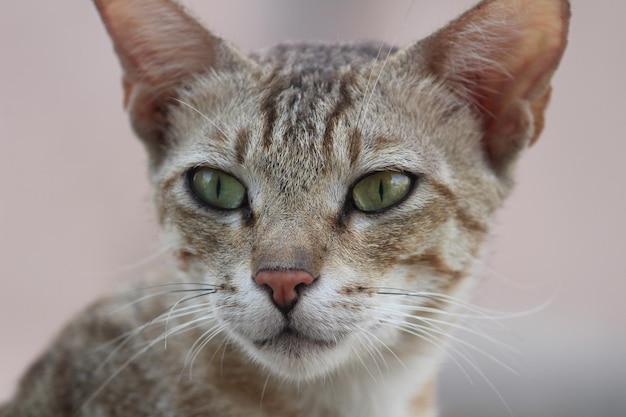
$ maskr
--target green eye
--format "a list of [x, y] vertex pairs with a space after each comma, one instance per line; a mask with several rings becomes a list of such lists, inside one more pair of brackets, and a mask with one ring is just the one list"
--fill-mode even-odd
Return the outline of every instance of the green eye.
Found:
[[400, 202], [407, 196], [411, 189], [413, 181], [412, 177], [404, 173], [389, 171], [373, 173], [362, 179], [353, 187], [352, 196], [356, 208], [364, 212], [375, 212], [384, 210]]
[[193, 193], [204, 203], [213, 208], [230, 210], [239, 208], [243, 204], [246, 192], [244, 186], [235, 178], [225, 173], [211, 168], [201, 167], [191, 172], [190, 183], [190, 187]]

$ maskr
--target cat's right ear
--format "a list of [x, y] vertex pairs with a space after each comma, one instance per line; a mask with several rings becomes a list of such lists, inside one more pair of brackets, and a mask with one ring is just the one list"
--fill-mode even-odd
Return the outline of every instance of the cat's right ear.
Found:
[[167, 111], [178, 91], [200, 74], [212, 71], [234, 71], [253, 65], [250, 61], [220, 38], [210, 33], [178, 4], [170, 0], [93, 0], [111, 38], [123, 69], [124, 103], [129, 112], [134, 129], [145, 142], [153, 160], [158, 160], [167, 147], [165, 133], [168, 124]]
[[545, 110], [550, 96], [550, 82], [566, 47], [570, 13], [569, 0], [483, 0], [478, 5], [444, 28], [425, 40], [408, 47], [399, 54], [398, 65], [410, 73], [416, 69], [432, 74], [457, 95], [471, 104], [484, 127], [482, 145], [488, 162], [496, 173], [505, 177], [509, 174], [521, 150], [536, 141], [543, 127]]

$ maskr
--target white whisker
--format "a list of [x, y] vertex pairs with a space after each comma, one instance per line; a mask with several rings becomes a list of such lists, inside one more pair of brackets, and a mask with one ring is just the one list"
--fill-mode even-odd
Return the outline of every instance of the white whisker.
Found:
[[375, 353], [378, 353], [380, 359], [384, 361], [384, 357], [380, 353], [380, 352], [372, 346], [372, 342], [366, 334], [355, 333], [355, 334], [361, 343], [359, 344], [363, 347], [370, 357], [376, 368], [381, 379], [384, 380], [384, 375], [380, 366], [377, 358]]
[[[430, 317], [425, 317], [414, 314], [403, 312], [401, 312], [391, 308], [378, 307], [379, 311], [391, 314], [407, 319], [419, 320], [419, 321], [427, 323], [433, 323], [446, 326], [458, 330], [463, 331], [486, 340], [487, 341], [514, 354], [519, 354], [519, 351], [513, 347], [485, 333], [462, 324], [456, 322], [437, 319]], [[415, 311], [412, 306], [411, 310]], [[445, 311], [441, 311], [441, 313], [445, 313]], [[417, 309], [418, 313], [421, 310]]]
[[[457, 358], [449, 353], [451, 348], [454, 353], [456, 349], [443, 342], [439, 339], [429, 333], [429, 329], [423, 327], [411, 328], [405, 327], [406, 322], [399, 320], [394, 320], [387, 318], [379, 319], [380, 323], [388, 325], [403, 332], [417, 337], [429, 343], [446, 354], [458, 367], [470, 382], [473, 383], [473, 381], [469, 374]], [[471, 361], [467, 356], [460, 352], [456, 352], [460, 356], [467, 361]]]
[[114, 379], [132, 363], [146, 352], [171, 334], [180, 333], [182, 329], [196, 324], [196, 320], [179, 325], [151, 341], [146, 342], [145, 346], [140, 349], [133, 354], [112, 372], [100, 385], [92, 394], [88, 396], [86, 400], [83, 402], [82, 407], [86, 406]]
[[375, 376], [372, 373], [366, 363], [361, 356], [358, 350], [356, 349], [355, 348], [354, 353], [358, 360], [361, 364], [369, 376], [371, 377], [372, 381], [377, 382], [377, 380]]
[[[395, 45], [408, 20], [409, 15], [415, 4], [415, 0], [412, 0], [406, 12], [400, 25], [399, 25], [394, 37], [388, 49], [387, 53], [371, 89], [369, 89], [369, 95], [363, 103], [362, 103], [357, 120], [356, 127], [359, 128], [360, 122], [367, 117], [367, 116], [374, 93], [377, 86], [393, 51]], [[371, 77], [371, 72], [367, 82], [369, 87]], [[367, 87], [363, 97], [367, 97], [368, 89]], [[379, 55], [377, 55], [377, 60], [378, 62]]]
[[[175, 303], [170, 309], [165, 320], [165, 330], [167, 333], [168, 326], [173, 312], [179, 304], [201, 297], [208, 295], [214, 294], [216, 290], [209, 290], [211, 291], [206, 291], [191, 297], [187, 297], [180, 300]], [[167, 337], [164, 341], [165, 345], [165, 348], [167, 348]]]
[[[356, 328], [367, 334], [369, 337], [374, 339], [390, 353], [399, 363], [407, 372], [409, 370], [408, 369], [403, 362], [396, 354], [387, 344], [374, 334], [373, 333], [368, 331], [364, 328], [358, 325], [355, 325], [355, 329]], [[383, 359], [384, 361], [384, 356]]]
[[470, 303], [465, 300], [440, 293], [426, 292], [415, 292], [389, 287], [373, 287], [373, 289], [380, 290], [379, 295], [392, 296], [402, 296], [408, 301], [420, 303], [420, 299], [424, 299], [437, 300], [470, 312], [474, 314], [459, 313], [452, 311], [448, 313], [458, 317], [476, 319], [484, 319], [492, 321], [505, 320], [520, 318], [535, 314], [543, 310], [554, 302], [556, 295], [552, 296], [541, 304], [527, 310], [514, 312], [501, 311], [475, 305]]
[[128, 273], [149, 265], [156, 261], [170, 251], [171, 247], [167, 245], [162, 245], [159, 249], [140, 258], [136, 260], [131, 263], [114, 267], [112, 269], [106, 270], [101, 272], [104, 277], [116, 276], [122, 274]]
[[271, 375], [269, 372], [268, 374], [263, 385], [259, 403], [259, 411], [262, 412], [263, 406], [263, 402], [265, 394]]
[[201, 116], [227, 138], [229, 137], [224, 130], [217, 125], [213, 120], [204, 113], [192, 105], [184, 101], [174, 97], [172, 97], [172, 99], [189, 108]]
[[[201, 335], [191, 347], [187, 356], [185, 359], [185, 363], [189, 365], [189, 376], [191, 380], [193, 376], [193, 365], [201, 352], [217, 335], [221, 333], [226, 329], [225, 325], [221, 324], [217, 324], [211, 328]], [[213, 357], [212, 355], [211, 361]]]

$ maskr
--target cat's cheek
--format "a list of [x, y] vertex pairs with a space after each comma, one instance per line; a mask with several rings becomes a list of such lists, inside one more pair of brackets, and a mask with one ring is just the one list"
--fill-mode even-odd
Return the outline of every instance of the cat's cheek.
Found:
[[183, 265], [191, 261], [203, 263], [212, 270], [219, 271], [223, 274], [228, 274], [233, 265], [238, 265], [245, 259], [249, 259], [251, 248], [250, 232], [246, 229], [242, 230], [240, 225], [241, 217], [236, 213], [224, 219], [220, 218], [214, 219], [209, 216], [203, 216], [193, 211], [178, 209], [168, 214], [168, 220], [164, 223], [162, 236], [166, 246], [176, 255], [184, 255], [181, 260]]

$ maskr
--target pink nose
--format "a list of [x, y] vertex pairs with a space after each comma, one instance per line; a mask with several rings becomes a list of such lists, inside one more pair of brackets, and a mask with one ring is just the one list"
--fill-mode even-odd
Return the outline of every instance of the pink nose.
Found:
[[258, 273], [254, 279], [257, 284], [268, 286], [272, 290], [274, 302], [281, 311], [288, 312], [293, 306], [297, 300], [298, 296], [297, 287], [311, 284], [315, 280], [308, 272], [299, 270], [265, 270]]

